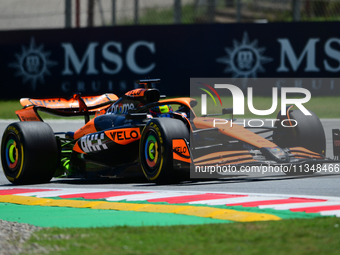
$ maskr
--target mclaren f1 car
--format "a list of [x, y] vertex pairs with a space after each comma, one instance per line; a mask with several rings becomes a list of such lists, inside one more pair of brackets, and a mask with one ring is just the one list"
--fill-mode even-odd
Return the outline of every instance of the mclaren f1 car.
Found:
[[[122, 177], [141, 173], [151, 182], [161, 183], [171, 181], [179, 176], [189, 178], [189, 173], [198, 166], [220, 165], [237, 167], [269, 164], [274, 165], [290, 165], [297, 166], [335, 162], [325, 157], [326, 143], [323, 127], [319, 119], [314, 113], [307, 117], [298, 110], [287, 107], [287, 119], [283, 121], [279, 115], [275, 127], [264, 127], [258, 132], [239, 125], [214, 125], [217, 116], [196, 116], [193, 109], [197, 104], [196, 100], [188, 97], [165, 99], [153, 85], [158, 79], [139, 80], [140, 88], [134, 89], [119, 98], [114, 94], [106, 94], [95, 96], [82, 96], [76, 93], [70, 98], [50, 98], [40, 99], [24, 98], [20, 100], [23, 109], [15, 111], [20, 121], [11, 124], [6, 128], [2, 138], [1, 149], [2, 166], [7, 179], [14, 184], [42, 183], [50, 181], [53, 177], [64, 176], [84, 178], [95, 177]], [[39, 111], [61, 116], [84, 116], [85, 125], [76, 131], [55, 132], [40, 118]], [[286, 121], [289, 126], [290, 119], [298, 120], [299, 126], [284, 129], [278, 122]], [[232, 109], [223, 109], [222, 114], [232, 114]], [[287, 174], [293, 174], [298, 171], [286, 171]], [[269, 132], [269, 136], [262, 136], [265, 132]]]

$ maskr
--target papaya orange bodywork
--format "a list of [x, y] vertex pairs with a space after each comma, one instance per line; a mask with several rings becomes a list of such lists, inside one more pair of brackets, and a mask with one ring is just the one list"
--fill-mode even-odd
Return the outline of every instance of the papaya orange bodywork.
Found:
[[21, 121], [42, 121], [41, 119], [36, 113], [33, 106], [31, 106], [24, 109], [18, 110], [15, 112]]
[[184, 139], [173, 139], [172, 141], [173, 159], [189, 163], [191, 163], [190, 152], [187, 144]]
[[77, 139], [85, 135], [90, 133], [94, 133], [97, 132], [96, 127], [95, 129], [94, 120], [96, 119], [92, 119], [81, 128], [76, 131], [75, 130], [74, 137], [76, 139]]
[[293, 148], [289, 148], [291, 153], [296, 157], [303, 158], [313, 158], [322, 159], [323, 157], [319, 154], [302, 147], [291, 147]]
[[135, 97], [140, 97], [144, 96], [145, 91], [147, 91], [147, 89], [139, 88], [140, 89], [135, 89], [130, 91], [125, 94], [126, 95], [132, 96]]
[[113, 129], [104, 132], [106, 135], [108, 137], [113, 141], [116, 143], [123, 145], [125, 145], [135, 141], [138, 141], [140, 138], [140, 128], [123, 128], [121, 129]]
[[[74, 97], [73, 97], [69, 99], [61, 98], [51, 98], [39, 99], [21, 98], [20, 102], [22, 106], [26, 107], [31, 105], [44, 107], [52, 109], [62, 109], [79, 108], [79, 104], [78, 100]], [[103, 104], [111, 102], [118, 100], [118, 97], [114, 94], [107, 93], [107, 94], [96, 96], [90, 97], [92, 96], [86, 96], [82, 97], [82, 98], [86, 104], [87, 107], [93, 107], [97, 105]]]

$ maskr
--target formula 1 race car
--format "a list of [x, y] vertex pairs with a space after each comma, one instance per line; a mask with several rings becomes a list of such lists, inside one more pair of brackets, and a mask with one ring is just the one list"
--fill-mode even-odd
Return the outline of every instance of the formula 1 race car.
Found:
[[[2, 166], [7, 179], [14, 184], [42, 183], [51, 181], [52, 177], [62, 176], [86, 178], [91, 177], [122, 177], [141, 173], [151, 182], [162, 183], [172, 181], [179, 177], [190, 178], [188, 173], [197, 167], [215, 165], [241, 167], [241, 166], [284, 165], [294, 166], [296, 171], [284, 171], [288, 174], [295, 174], [299, 166], [335, 162], [325, 157], [326, 141], [323, 127], [319, 119], [313, 112], [311, 117], [303, 115], [300, 111], [287, 106], [287, 116], [285, 120], [279, 115], [274, 127], [262, 127], [262, 130], [254, 132], [240, 125], [216, 124], [216, 118], [211, 116], [196, 117], [193, 107], [197, 105], [197, 100], [188, 97], [169, 99], [161, 99], [160, 91], [152, 86], [161, 80], [155, 79], [139, 80], [144, 87], [132, 90], [119, 98], [114, 94], [105, 94], [97, 96], [83, 96], [75, 93], [70, 99], [60, 98], [32, 99], [26, 98], [19, 100], [24, 108], [15, 112], [21, 121], [10, 124], [6, 129], [2, 137], [1, 150]], [[85, 116], [85, 125], [74, 132], [67, 131], [54, 133], [50, 126], [42, 121], [38, 111], [61, 116]], [[296, 127], [286, 128], [279, 124], [283, 121], [290, 126], [293, 119], [299, 123]], [[232, 114], [232, 108], [224, 109], [222, 114]], [[306, 170], [299, 173], [311, 173], [315, 170], [311, 167]], [[266, 132], [271, 132], [267, 137], [259, 136]], [[91, 120], [90, 115], [96, 115]]]

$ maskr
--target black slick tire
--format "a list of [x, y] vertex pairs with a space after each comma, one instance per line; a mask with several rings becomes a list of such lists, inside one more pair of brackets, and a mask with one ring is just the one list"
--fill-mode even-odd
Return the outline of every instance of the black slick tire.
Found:
[[172, 139], [179, 138], [184, 138], [189, 142], [189, 131], [185, 124], [180, 120], [168, 118], [154, 118], [147, 123], [143, 131], [140, 141], [140, 155], [141, 165], [144, 175], [150, 182], [161, 183], [166, 183], [173, 182], [176, 176], [173, 169]]
[[51, 128], [48, 124], [41, 122], [30, 121], [28, 122], [18, 122], [10, 124], [6, 129], [3, 135], [1, 145], [1, 157], [3, 170], [7, 179], [14, 184], [22, 184], [45, 183], [51, 180], [57, 168], [59, 161], [59, 151], [57, 141]]

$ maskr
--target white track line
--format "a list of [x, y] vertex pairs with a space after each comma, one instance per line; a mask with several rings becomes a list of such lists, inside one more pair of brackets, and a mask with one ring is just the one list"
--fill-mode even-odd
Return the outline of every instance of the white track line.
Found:
[[219, 199], [210, 200], [198, 201], [191, 202], [188, 204], [198, 204], [217, 205], [223, 205], [239, 203], [253, 202], [262, 201], [286, 199], [287, 198], [281, 197], [260, 197], [248, 196], [246, 197], [231, 198]]
[[328, 211], [324, 211], [320, 212], [321, 215], [326, 216], [330, 216], [334, 215], [335, 216], [340, 217], [340, 210], [332, 210]]
[[163, 198], [172, 197], [179, 197], [183, 196], [192, 195], [192, 193], [189, 194], [176, 192], [171, 192], [167, 191], [169, 192], [162, 192], [148, 193], [142, 194], [128, 195], [118, 196], [106, 198], [107, 201], [120, 201], [124, 200], [129, 201], [141, 201], [146, 200]]
[[339, 202], [335, 202], [325, 201], [323, 202], [307, 202], [297, 203], [283, 204], [269, 205], [257, 206], [261, 209], [264, 209], [269, 208], [277, 210], [285, 210], [302, 208], [309, 207], [316, 207], [334, 205], [340, 205], [340, 203]]
[[40, 198], [47, 197], [57, 197], [67, 195], [72, 195], [85, 193], [93, 193], [100, 192], [113, 191], [109, 189], [103, 190], [105, 189], [91, 189], [91, 191], [90, 192], [87, 190], [81, 189], [77, 189], [67, 190], [61, 189], [63, 190], [49, 191], [38, 192], [26, 193], [21, 193], [16, 195], [25, 196], [35, 196]]

